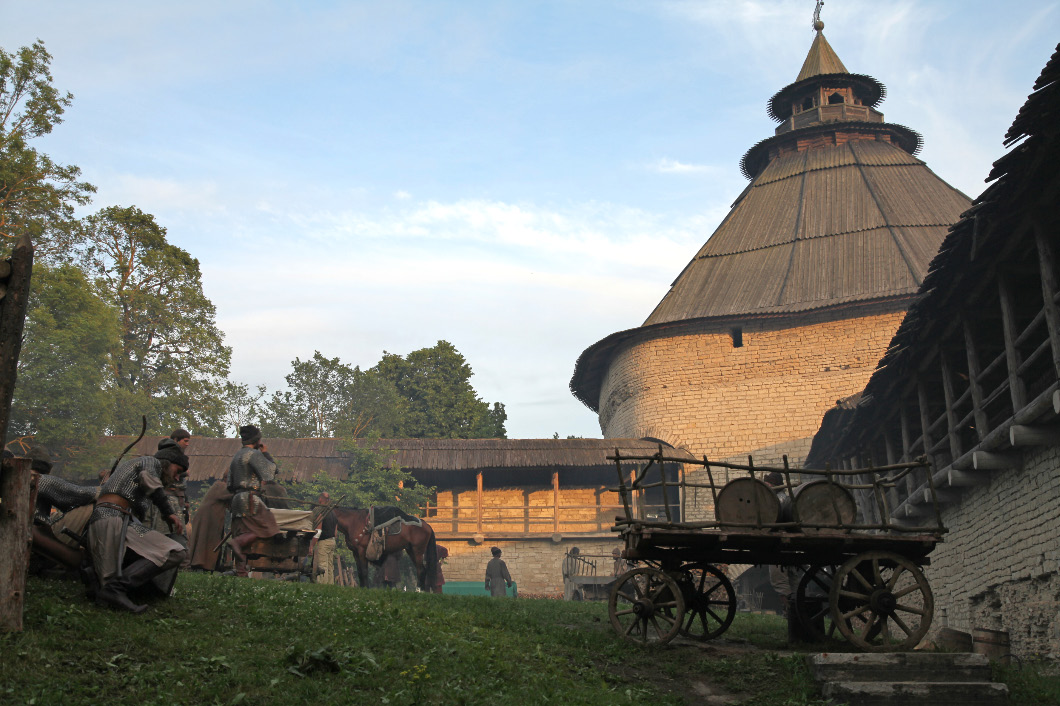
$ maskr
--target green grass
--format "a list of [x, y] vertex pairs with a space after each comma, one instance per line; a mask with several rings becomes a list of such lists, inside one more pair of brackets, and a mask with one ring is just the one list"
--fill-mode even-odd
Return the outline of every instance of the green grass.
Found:
[[1060, 666], [1055, 663], [1036, 661], [1027, 661], [1021, 665], [1015, 662], [1009, 666], [993, 663], [993, 680], [1006, 683], [1010, 693], [1009, 702], [1021, 706], [1055, 706], [1060, 703]]
[[[755, 690], [753, 705], [811, 704], [810, 684], [797, 659], [764, 655], [742, 662], [696, 645], [643, 648], [620, 641], [610, 628], [605, 604], [432, 595], [182, 574], [174, 598], [157, 603], [141, 617], [100, 609], [86, 601], [76, 583], [31, 578], [28, 584], [24, 632], [0, 636], [0, 703], [55, 704], [126, 704], [349, 703], [362, 700], [383, 704], [678, 704], [691, 702], [690, 681], [720, 680], [736, 691]], [[739, 616], [723, 643], [746, 653], [755, 642], [782, 644], [783, 622], [767, 616]], [[767, 665], [766, 678], [751, 677]]]

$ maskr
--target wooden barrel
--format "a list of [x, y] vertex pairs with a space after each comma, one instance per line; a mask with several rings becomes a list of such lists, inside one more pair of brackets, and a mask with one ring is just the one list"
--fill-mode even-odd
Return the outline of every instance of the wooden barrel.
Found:
[[973, 647], [973, 639], [970, 633], [943, 626], [940, 631], [937, 638], [936, 643], [939, 648], [945, 651], [956, 652], [971, 652]]
[[[752, 525], [759, 524], [768, 526], [778, 521], [780, 514], [780, 503], [772, 488], [761, 480], [744, 477], [731, 480], [722, 488], [717, 497], [716, 518], [723, 527], [733, 523]], [[729, 527], [735, 531], [753, 531], [754, 526], [747, 527]]]
[[1010, 660], [1010, 645], [1008, 632], [975, 627], [972, 631], [972, 652], [986, 656], [992, 661], [998, 661], [1003, 664], [1008, 664]]
[[855, 523], [857, 512], [856, 502], [849, 490], [833, 482], [823, 479], [818, 479], [796, 486], [793, 490], [795, 509], [793, 513], [790, 498], [785, 490], [778, 489], [781, 505], [781, 518], [785, 521], [792, 521], [797, 517], [802, 526], [802, 531], [809, 533], [837, 531], [836, 529], [811, 527], [814, 525], [838, 525], [849, 526]]

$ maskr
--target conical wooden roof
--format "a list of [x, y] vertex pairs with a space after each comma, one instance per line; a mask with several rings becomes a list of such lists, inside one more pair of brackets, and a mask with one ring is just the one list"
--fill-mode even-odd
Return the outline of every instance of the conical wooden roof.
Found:
[[929, 263], [950, 226], [970, 204], [967, 197], [938, 178], [923, 162], [889, 142], [861, 140], [784, 155], [771, 161], [735, 203], [730, 214], [681, 273], [666, 296], [647, 319], [645, 325], [704, 317], [755, 315], [801, 311], [857, 301], [873, 300], [913, 294], [919, 288]]
[[812, 76], [826, 74], [849, 73], [824, 36], [823, 32], [818, 32], [813, 42], [798, 76], [796, 82], [801, 81]]

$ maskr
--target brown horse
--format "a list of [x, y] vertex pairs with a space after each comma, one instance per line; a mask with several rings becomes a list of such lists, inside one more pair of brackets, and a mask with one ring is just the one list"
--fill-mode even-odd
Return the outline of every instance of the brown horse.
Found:
[[[418, 526], [402, 523], [400, 534], [386, 534], [383, 555], [372, 563], [378, 566], [389, 555], [406, 551], [417, 570], [417, 584], [421, 590], [428, 590], [434, 585], [438, 561], [436, 540], [434, 531], [426, 521], [422, 521], [422, 526]], [[333, 511], [339, 528], [346, 540], [347, 545], [356, 556], [359, 586], [367, 586], [367, 570], [368, 562], [366, 554], [371, 532], [367, 525], [369, 517], [369, 511], [365, 509], [335, 507]]]

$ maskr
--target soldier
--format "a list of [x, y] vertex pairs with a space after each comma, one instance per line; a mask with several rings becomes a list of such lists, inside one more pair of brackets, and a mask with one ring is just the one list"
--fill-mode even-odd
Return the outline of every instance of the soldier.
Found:
[[246, 577], [248, 573], [245, 549], [258, 538], [268, 538], [280, 533], [276, 520], [262, 496], [262, 485], [273, 480], [277, 467], [272, 457], [261, 442], [261, 432], [255, 425], [247, 425], [238, 429], [243, 446], [234, 456], [230, 464], [228, 486], [233, 495], [230, 504], [232, 519], [231, 538], [229, 542], [236, 559], [236, 575]]
[[503, 597], [507, 595], [506, 588], [510, 588], [512, 585], [511, 577], [504, 561], [500, 558], [502, 553], [501, 549], [497, 547], [492, 547], [491, 552], [493, 557], [487, 564], [485, 579], [485, 588], [491, 592], [491, 596], [496, 597]]
[[[34, 551], [71, 569], [80, 568], [81, 556], [75, 545], [61, 533], [62, 526], [69, 526], [75, 533], [80, 534], [91, 512], [91, 506], [96, 496], [96, 488], [79, 485], [51, 475], [52, 459], [47, 449], [41, 446], [33, 446], [25, 455], [31, 459], [31, 469], [37, 476], [37, 492], [31, 533]], [[52, 516], [53, 509], [60, 510], [58, 515]]]
[[[184, 547], [164, 535], [140, 524], [151, 502], [164, 514], [173, 532], [183, 532], [183, 524], [178, 514], [173, 512], [163, 486], [188, 468], [188, 459], [177, 446], [159, 450], [155, 455], [126, 461], [119, 465], [103, 484], [88, 526], [88, 539], [95, 572], [100, 586], [95, 598], [99, 603], [136, 613], [145, 611], [147, 606], [134, 604], [128, 597], [128, 591], [145, 583], [158, 574], [180, 565], [186, 554]], [[125, 556], [130, 553], [136, 558], [125, 566]]]

